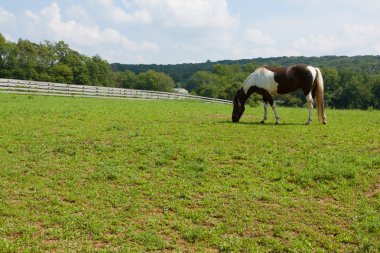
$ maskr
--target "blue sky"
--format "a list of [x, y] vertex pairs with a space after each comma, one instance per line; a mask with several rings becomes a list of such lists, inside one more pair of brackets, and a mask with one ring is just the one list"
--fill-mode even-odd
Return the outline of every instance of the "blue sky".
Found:
[[200, 62], [230, 59], [281, 56], [364, 55], [380, 55], [380, 0], [204, 0], [85, 0], [81, 1], [67, 0], [37, 0], [31, 1], [11, 0], [0, 0], [0, 31], [9, 41], [16, 41], [20, 38], [38, 42], [46, 40], [53, 42], [62, 40], [81, 53], [90, 56], [97, 54], [111, 63], [115, 62], [136, 64], [141, 63], [171, 64], [178, 63]]

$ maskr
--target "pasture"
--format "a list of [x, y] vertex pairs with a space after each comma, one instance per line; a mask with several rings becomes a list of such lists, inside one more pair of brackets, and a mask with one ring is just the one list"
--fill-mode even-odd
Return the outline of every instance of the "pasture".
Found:
[[274, 114], [269, 110], [267, 125], [258, 124], [263, 115], [262, 107], [248, 108], [238, 125], [231, 123], [232, 105], [207, 104], [202, 102], [123, 100], [49, 97], [0, 94], [0, 252], [75, 252], [144, 252], [148, 251], [175, 252], [380, 252], [380, 111], [326, 110], [328, 125], [318, 124], [314, 109], [314, 121], [308, 126], [303, 125], [308, 115], [307, 108], [277, 108], [282, 125], [274, 125]]

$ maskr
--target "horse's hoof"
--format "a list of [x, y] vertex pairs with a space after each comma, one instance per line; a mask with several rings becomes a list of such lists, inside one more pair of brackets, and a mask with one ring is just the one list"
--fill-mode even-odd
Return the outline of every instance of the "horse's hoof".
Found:
[[327, 123], [327, 121], [323, 121], [323, 124], [326, 125]]
[[265, 124], [265, 121], [261, 121], [260, 124]]
[[280, 125], [280, 123], [278, 122], [276, 122], [275, 125]]
[[310, 122], [306, 122], [305, 125], [310, 125]]

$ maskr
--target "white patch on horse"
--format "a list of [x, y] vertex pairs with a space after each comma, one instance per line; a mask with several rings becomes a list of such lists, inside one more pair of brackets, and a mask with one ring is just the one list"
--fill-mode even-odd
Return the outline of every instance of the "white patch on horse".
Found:
[[312, 111], [314, 103], [311, 92], [309, 92], [309, 93], [306, 97], [307, 103], [308, 101], [309, 113], [309, 117], [307, 123], [306, 121], [306, 125], [309, 125], [312, 120]]
[[308, 95], [306, 95], [306, 99], [308, 103], [313, 102], [312, 95], [310, 91]]
[[311, 66], [307, 66], [308, 69], [311, 73], [313, 77], [313, 83], [315, 81], [317, 74], [317, 72], [315, 68]]
[[243, 85], [243, 90], [244, 88], [245, 93], [247, 93], [250, 87], [254, 87], [255, 86], [259, 88], [262, 88], [268, 91], [271, 95], [275, 95], [277, 94], [278, 84], [274, 79], [274, 72], [271, 71], [263, 67], [260, 67], [246, 79]]

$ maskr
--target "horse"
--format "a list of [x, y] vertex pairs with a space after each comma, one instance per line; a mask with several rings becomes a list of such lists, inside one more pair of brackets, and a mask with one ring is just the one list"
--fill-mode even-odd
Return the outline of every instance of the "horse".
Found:
[[320, 69], [315, 67], [304, 65], [296, 65], [288, 67], [276, 67], [262, 66], [256, 69], [244, 82], [242, 86], [237, 92], [234, 98], [233, 104], [232, 121], [238, 123], [245, 110], [245, 104], [248, 98], [255, 92], [261, 95], [264, 103], [264, 116], [261, 122], [264, 124], [267, 119], [267, 114], [268, 102], [273, 110], [276, 120], [276, 124], [280, 123], [279, 118], [274, 101], [272, 96], [279, 94], [287, 94], [295, 91], [301, 89], [305, 95], [309, 110], [309, 116], [306, 125], [309, 125], [312, 120], [312, 111], [314, 103], [316, 97], [319, 120], [322, 124], [327, 124], [326, 117], [324, 111], [324, 87], [323, 78]]

